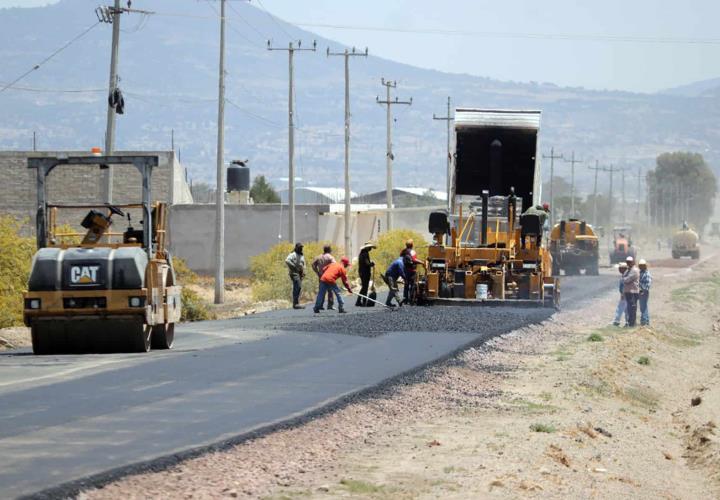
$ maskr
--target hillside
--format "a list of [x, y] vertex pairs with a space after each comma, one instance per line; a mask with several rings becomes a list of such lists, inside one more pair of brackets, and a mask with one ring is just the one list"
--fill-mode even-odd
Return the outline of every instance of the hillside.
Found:
[[[448, 94], [459, 105], [495, 108], [538, 108], [543, 110], [542, 150], [577, 151], [578, 156], [650, 167], [657, 153], [679, 148], [702, 152], [714, 166], [720, 165], [720, 101], [715, 97], [663, 93], [652, 95], [564, 88], [549, 84], [505, 82], [484, 78], [426, 70], [371, 56], [352, 60], [352, 176], [362, 192], [380, 188], [384, 185], [385, 110], [374, 101], [381, 92], [380, 77], [399, 81], [398, 96], [402, 99], [412, 96], [414, 105], [397, 107], [394, 138], [396, 184], [434, 187], [444, 184], [445, 124], [432, 121], [432, 113], [443, 113]], [[252, 172], [265, 174], [276, 182], [287, 175], [287, 53], [266, 51], [266, 38], [284, 46], [291, 39], [318, 40], [318, 52], [296, 54], [297, 154], [299, 176], [317, 185], [336, 186], [341, 178], [343, 151], [343, 59], [325, 57], [325, 49], [341, 50], [342, 46], [271, 18], [266, 12], [244, 2], [230, 2], [227, 71], [227, 158], [250, 158]], [[134, 1], [133, 6], [158, 12], [145, 20], [137, 14], [124, 16], [120, 58], [121, 87], [126, 95], [126, 114], [118, 118], [117, 149], [170, 148], [170, 130], [175, 129], [176, 146], [193, 179], [213, 182], [215, 160], [218, 24], [212, 2]], [[103, 23], [19, 84], [32, 90], [9, 90], [0, 94], [0, 149], [28, 149], [36, 129], [39, 148], [87, 148], [104, 143], [105, 106], [111, 26]], [[64, 0], [53, 6], [29, 9], [0, 9], [0, 82], [9, 82], [95, 21], [94, 5], [81, 0]], [[592, 180], [583, 167], [578, 175], [581, 188], [590, 189]], [[476, 61], [468, 61], [468, 67], [482, 64], [481, 50]], [[63, 90], [89, 90], [82, 92], [59, 92]]]

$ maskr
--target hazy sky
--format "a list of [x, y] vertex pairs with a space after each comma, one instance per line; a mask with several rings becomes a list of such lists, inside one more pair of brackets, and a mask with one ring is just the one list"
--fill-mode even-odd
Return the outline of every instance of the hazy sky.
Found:
[[[252, 0], [252, 4], [265, 7], [275, 15], [290, 22], [343, 26], [419, 30], [457, 31], [465, 34], [401, 33], [397, 32], [311, 27], [307, 29], [349, 45], [367, 46], [373, 54], [414, 65], [446, 71], [479, 75], [506, 80], [549, 82], [566, 85], [648, 92], [720, 76], [720, 37], [716, 23], [720, 16], [720, 2], [715, 0], [607, 0], [600, 2], [573, 0], [395, 0], [340, 1], [336, 0]], [[34, 6], [54, 2], [46, 0], [0, 0], [0, 6]], [[152, 8], [153, 0], [134, 0], [133, 6]], [[653, 43], [642, 43], [640, 39], [652, 39]], [[554, 35], [556, 39], [547, 39], [544, 35]]]

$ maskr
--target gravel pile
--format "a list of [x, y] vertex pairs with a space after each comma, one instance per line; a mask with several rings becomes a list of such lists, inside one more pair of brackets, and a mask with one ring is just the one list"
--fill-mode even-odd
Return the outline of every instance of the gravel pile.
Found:
[[533, 323], [541, 322], [551, 316], [555, 310], [539, 308], [489, 307], [449, 306], [410, 307], [405, 306], [395, 311], [381, 310], [369, 314], [365, 313], [338, 315], [334, 313], [325, 313], [302, 322], [290, 322], [275, 326], [275, 330], [281, 330], [346, 334], [372, 337], [391, 332], [442, 332], [465, 333], [503, 333]]

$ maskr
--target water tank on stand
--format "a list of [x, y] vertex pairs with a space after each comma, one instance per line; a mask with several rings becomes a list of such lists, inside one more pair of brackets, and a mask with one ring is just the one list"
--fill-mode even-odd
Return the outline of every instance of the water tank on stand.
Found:
[[234, 204], [251, 204], [252, 202], [249, 196], [250, 186], [250, 168], [246, 165], [247, 161], [239, 161], [235, 160], [227, 169], [227, 182], [228, 202]]

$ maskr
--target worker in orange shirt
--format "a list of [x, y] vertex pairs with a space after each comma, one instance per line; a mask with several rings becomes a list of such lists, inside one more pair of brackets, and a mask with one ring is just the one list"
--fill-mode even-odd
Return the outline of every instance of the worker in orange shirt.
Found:
[[336, 283], [338, 279], [341, 279], [343, 284], [349, 293], [353, 293], [347, 277], [347, 268], [351, 265], [348, 257], [343, 256], [339, 262], [329, 264], [325, 269], [320, 279], [319, 289], [314, 309], [314, 313], [319, 313], [322, 307], [325, 295], [330, 291], [334, 294], [337, 300], [339, 313], [345, 313], [344, 306], [344, 302], [340, 293], [340, 289]]

